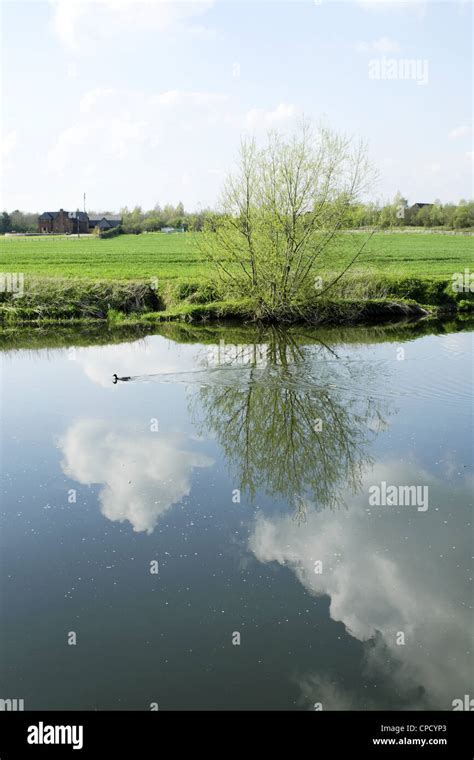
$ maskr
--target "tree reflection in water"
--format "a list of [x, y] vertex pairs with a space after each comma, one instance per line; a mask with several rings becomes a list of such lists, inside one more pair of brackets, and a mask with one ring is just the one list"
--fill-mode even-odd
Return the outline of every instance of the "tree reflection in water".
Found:
[[258, 490], [262, 490], [272, 497], [286, 500], [295, 509], [295, 519], [304, 521], [307, 508], [311, 503], [317, 509], [344, 505], [340, 491], [349, 489], [354, 493], [360, 488], [362, 470], [370, 464], [369, 445], [376, 432], [386, 425], [381, 409], [381, 400], [370, 390], [381, 383], [380, 370], [375, 376], [373, 363], [345, 361], [328, 346], [320, 342], [301, 345], [294, 333], [274, 328], [255, 338], [255, 343], [221, 351], [216, 367], [235, 368], [236, 374], [226, 372], [225, 384], [208, 382], [201, 387], [195, 406], [202, 434], [211, 433], [217, 438], [241, 491], [253, 500]]

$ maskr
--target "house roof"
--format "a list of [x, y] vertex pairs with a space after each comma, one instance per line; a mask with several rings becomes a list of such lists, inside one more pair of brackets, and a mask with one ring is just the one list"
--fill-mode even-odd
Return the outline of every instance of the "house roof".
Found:
[[91, 217], [89, 220], [89, 227], [106, 226], [115, 227], [119, 226], [122, 222], [122, 218], [118, 216], [107, 215], [97, 218], [92, 219]]
[[[81, 211], [69, 212], [62, 210], [68, 217], [82, 221], [88, 222], [89, 226], [92, 227], [98, 226], [102, 222], [104, 222], [111, 227], [116, 227], [122, 223], [122, 217], [115, 215], [104, 215], [93, 219], [85, 212]], [[56, 219], [55, 218], [59, 215], [60, 211], [53, 211], [49, 212], [44, 212], [37, 217], [43, 221]]]
[[[89, 217], [86, 213], [81, 211], [69, 212], [62, 210], [68, 217], [71, 213], [73, 214], [72, 218], [77, 218], [81, 221], [87, 221]], [[54, 219], [59, 215], [60, 211], [52, 211], [50, 212], [44, 212], [38, 217], [41, 219]]]
[[103, 219], [91, 220], [89, 221], [90, 226], [102, 228], [108, 228], [112, 226], [110, 222], [105, 218], [101, 218]]
[[53, 219], [57, 216], [59, 212], [44, 212], [38, 217], [41, 219]]

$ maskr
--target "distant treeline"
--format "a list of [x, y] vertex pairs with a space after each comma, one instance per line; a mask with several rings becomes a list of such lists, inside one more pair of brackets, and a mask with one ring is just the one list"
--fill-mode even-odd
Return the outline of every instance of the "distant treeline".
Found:
[[130, 210], [126, 206], [120, 210], [123, 220], [122, 228], [125, 233], [130, 233], [151, 232], [158, 231], [165, 227], [188, 230], [201, 231], [205, 222], [206, 216], [210, 214], [210, 210], [206, 210], [197, 212], [186, 212], [182, 203], [178, 203], [176, 207], [172, 205], [168, 204], [163, 207], [157, 204], [152, 210], [144, 211], [139, 205]]
[[38, 231], [38, 214], [32, 213], [24, 213], [18, 210], [9, 213], [4, 210], [0, 217], [0, 233], [13, 232], [33, 232]]
[[417, 204], [409, 205], [407, 200], [398, 194], [391, 203], [380, 204], [360, 204], [353, 206], [349, 224], [352, 228], [369, 227], [374, 226], [384, 229], [392, 227], [403, 227], [407, 226], [431, 228], [460, 229], [474, 227], [474, 201], [460, 200], [458, 204], [449, 203], [443, 204], [437, 200], [430, 204]]
[[[474, 201], [461, 200], [458, 204], [449, 203], [443, 204], [439, 201], [424, 205], [420, 208], [415, 204], [410, 206], [407, 200], [398, 194], [391, 203], [380, 204], [376, 203], [359, 204], [352, 206], [348, 224], [349, 228], [378, 227], [385, 229], [392, 227], [415, 227], [457, 229], [464, 229], [474, 227]], [[202, 230], [206, 220], [213, 212], [206, 210], [195, 212], [185, 211], [183, 204], [179, 202], [177, 206], [168, 204], [163, 207], [156, 205], [152, 210], [144, 211], [139, 205], [130, 210], [126, 206], [119, 211], [123, 219], [122, 230], [126, 233], [154, 232], [166, 227], [178, 229], [198, 231]], [[38, 214], [21, 212], [16, 210], [10, 213], [5, 211], [0, 215], [0, 234], [8, 232], [36, 232], [38, 228]], [[89, 212], [89, 216], [94, 216], [95, 212]]]

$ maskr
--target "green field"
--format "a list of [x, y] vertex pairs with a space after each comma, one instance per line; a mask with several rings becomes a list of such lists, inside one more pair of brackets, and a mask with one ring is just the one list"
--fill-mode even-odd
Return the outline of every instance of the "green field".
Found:
[[[196, 233], [168, 235], [158, 234], [124, 235], [109, 240], [85, 237], [0, 237], [0, 271], [48, 276], [101, 279], [148, 279], [155, 276], [162, 281], [200, 281], [214, 275], [207, 265], [201, 261], [196, 242]], [[474, 263], [474, 241], [472, 237], [415, 233], [380, 233], [373, 236], [354, 267], [353, 272], [362, 271], [379, 275], [410, 276], [425, 278], [451, 277], [453, 273], [462, 271]], [[353, 235], [342, 241], [336, 255], [321, 262], [322, 270], [338, 271], [347, 261], [354, 249]]]

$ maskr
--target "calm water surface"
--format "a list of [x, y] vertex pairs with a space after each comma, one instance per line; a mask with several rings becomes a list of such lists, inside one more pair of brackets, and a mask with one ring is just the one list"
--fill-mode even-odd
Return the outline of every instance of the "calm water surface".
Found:
[[[320, 702], [324, 709], [452, 709], [452, 701], [472, 692], [472, 537], [469, 506], [472, 489], [472, 332], [425, 334], [410, 328], [288, 333], [225, 328], [218, 331], [173, 328], [164, 334], [112, 339], [84, 347], [71, 334], [59, 349], [47, 335], [29, 348], [2, 352], [2, 445], [0, 698], [24, 698], [26, 709], [151, 709], [240, 709], [311, 710]], [[423, 504], [373, 504], [370, 495], [380, 485], [419, 486], [428, 497]], [[112, 373], [133, 377], [113, 385]], [[74, 631], [77, 645], [67, 643]]]

